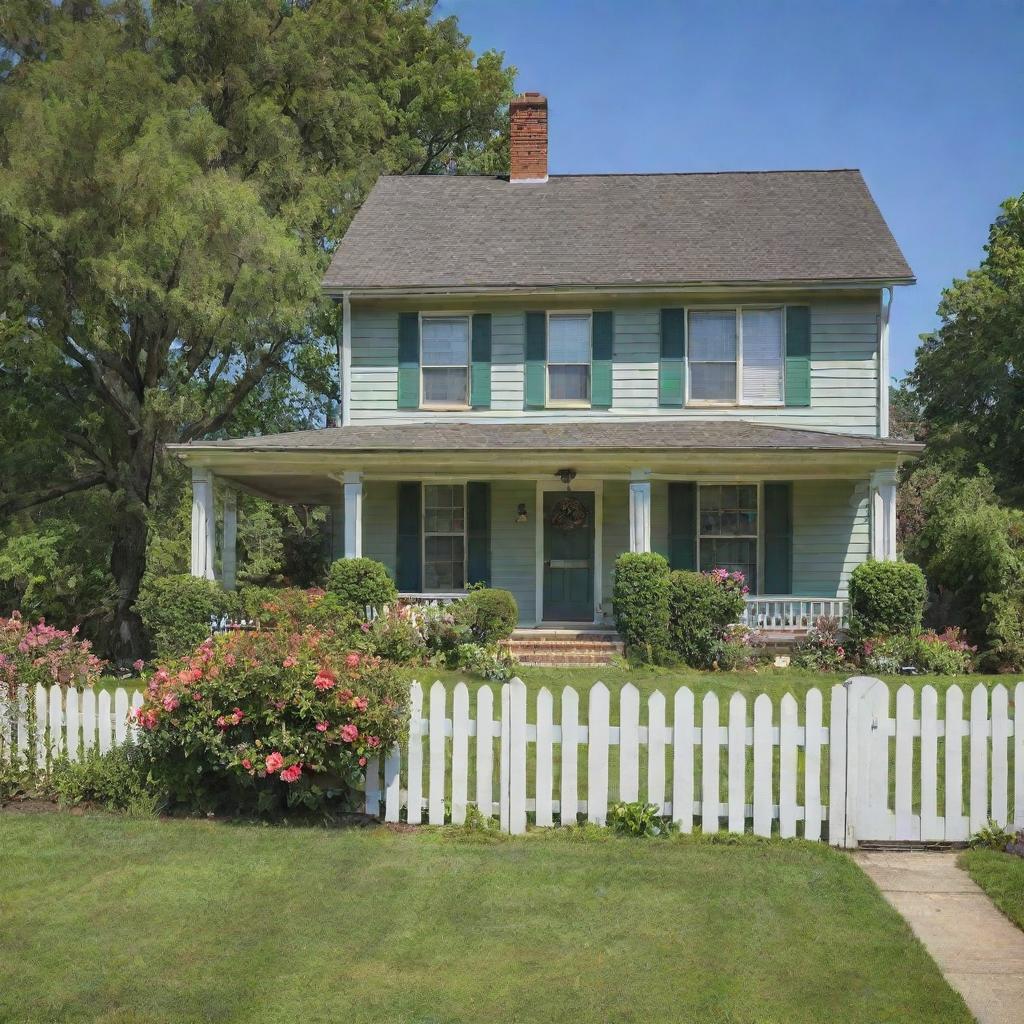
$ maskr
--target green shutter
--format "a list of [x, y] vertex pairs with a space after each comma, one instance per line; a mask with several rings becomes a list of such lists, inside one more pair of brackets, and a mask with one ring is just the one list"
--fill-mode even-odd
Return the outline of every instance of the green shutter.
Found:
[[591, 407], [596, 408], [610, 408], [612, 404], [612, 378], [614, 339], [614, 316], [612, 311], [595, 311], [592, 315], [592, 357], [591, 380]]
[[399, 313], [398, 361], [398, 408], [407, 409], [419, 408], [420, 403], [420, 356], [419, 313]]
[[671, 569], [697, 570], [697, 485], [693, 482], [669, 482], [668, 487], [668, 539], [669, 561]]
[[486, 482], [467, 482], [466, 487], [466, 520], [467, 542], [466, 571], [467, 584], [490, 583], [490, 484]]
[[396, 577], [399, 590], [403, 592], [420, 592], [422, 588], [422, 507], [421, 484], [417, 482], [399, 482], [397, 490], [398, 509], [397, 514], [397, 568]]
[[525, 403], [527, 407], [542, 408], [546, 405], [546, 385], [547, 335], [546, 312], [527, 312], [525, 318], [526, 337], [525, 346]]
[[787, 482], [765, 482], [764, 487], [764, 505], [763, 509], [765, 548], [764, 559], [764, 582], [759, 591], [766, 594], [787, 595], [792, 592], [792, 484]]
[[471, 394], [471, 405], [475, 408], [489, 408], [491, 404], [491, 372], [492, 330], [491, 313], [481, 313], [472, 315]]
[[805, 306], [788, 306], [786, 312], [785, 397], [787, 406], [806, 407], [811, 405], [810, 364], [810, 309]]
[[667, 308], [660, 311], [660, 335], [661, 339], [659, 373], [659, 405], [666, 407], [682, 407], [684, 403], [685, 388], [685, 311], [680, 308]]

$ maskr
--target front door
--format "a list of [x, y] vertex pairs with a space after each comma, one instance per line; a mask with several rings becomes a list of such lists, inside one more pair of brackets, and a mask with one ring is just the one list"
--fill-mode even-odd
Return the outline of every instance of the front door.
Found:
[[594, 522], [595, 492], [544, 492], [544, 538], [543, 619], [550, 622], [592, 622], [594, 618]]

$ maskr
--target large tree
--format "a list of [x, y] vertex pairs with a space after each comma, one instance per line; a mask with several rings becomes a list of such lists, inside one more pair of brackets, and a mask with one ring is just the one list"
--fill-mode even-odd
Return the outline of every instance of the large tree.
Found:
[[453, 157], [462, 168], [497, 169], [495, 140], [504, 132], [513, 74], [496, 52], [474, 57], [453, 19], [433, 20], [433, 3], [410, 0], [214, 0], [99, 3], [23, 0], [0, 7], [0, 512], [11, 515], [97, 487], [110, 495], [114, 654], [134, 658], [145, 643], [134, 604], [145, 565], [149, 511], [165, 445], [238, 428], [260, 429], [301, 396], [302, 415], [327, 406], [332, 393], [334, 312], [319, 296], [318, 283], [332, 249], [379, 172], [431, 173]]
[[928, 459], [968, 476], [981, 466], [988, 470], [999, 496], [1018, 505], [1024, 503], [1024, 410], [1024, 195], [1003, 202], [1000, 217], [992, 224], [982, 263], [944, 291], [938, 310], [942, 322], [938, 330], [922, 339], [915, 368], [909, 376], [927, 428]]

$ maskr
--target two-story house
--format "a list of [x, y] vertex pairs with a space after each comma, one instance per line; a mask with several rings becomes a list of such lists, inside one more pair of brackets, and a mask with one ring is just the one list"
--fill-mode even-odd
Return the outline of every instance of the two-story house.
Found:
[[[335, 508], [336, 555], [378, 558], [412, 599], [456, 594], [480, 579], [514, 593], [524, 626], [609, 623], [615, 558], [623, 552], [655, 550], [679, 568], [741, 570], [750, 584], [749, 623], [771, 627], [802, 626], [817, 614], [843, 611], [850, 571], [863, 560], [895, 557], [896, 470], [915, 446], [888, 438], [888, 318], [894, 286], [914, 283], [911, 271], [857, 170], [660, 174], [547, 175], [548, 101], [531, 92], [511, 104], [511, 176], [385, 176], [374, 187], [333, 256], [323, 287], [340, 306], [341, 426], [177, 447], [193, 471], [193, 573], [234, 582], [235, 489], [290, 503], [323, 503]], [[224, 497], [223, 537], [215, 538], [214, 494]]]

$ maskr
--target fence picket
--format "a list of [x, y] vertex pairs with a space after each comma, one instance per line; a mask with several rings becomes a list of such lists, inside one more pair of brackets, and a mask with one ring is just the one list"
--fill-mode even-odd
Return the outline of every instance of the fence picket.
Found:
[[728, 718], [728, 749], [727, 762], [728, 766], [727, 789], [728, 815], [728, 831], [742, 833], [745, 827], [746, 779], [746, 699], [741, 693], [737, 692], [730, 696]]
[[98, 694], [97, 702], [98, 748], [101, 754], [105, 754], [111, 749], [112, 737], [112, 711], [110, 694], [108, 690], [103, 690]]
[[511, 758], [510, 763], [509, 796], [510, 831], [514, 834], [525, 834], [527, 819], [527, 689], [525, 683], [515, 676], [509, 683], [510, 735]]
[[493, 700], [493, 692], [490, 686], [484, 685], [477, 690], [477, 724], [476, 747], [476, 801], [479, 812], [486, 818], [492, 818], [494, 809], [493, 790], [493, 743], [494, 739]]
[[440, 825], [445, 823], [446, 738], [445, 728], [447, 693], [443, 683], [436, 681], [430, 688], [429, 701], [428, 751], [429, 757], [428, 792], [428, 823], [434, 825]]
[[35, 732], [36, 760], [39, 767], [45, 766], [48, 758], [48, 698], [47, 691], [41, 684], [37, 684], [35, 690]]
[[983, 827], [989, 819], [988, 789], [988, 693], [984, 685], [980, 684], [972, 690], [970, 705], [970, 736], [969, 829], [972, 833]]
[[719, 703], [716, 693], [708, 691], [703, 698], [702, 707], [702, 763], [701, 808], [702, 830], [706, 833], [719, 831], [720, 790], [719, 786], [720, 772]]
[[915, 826], [912, 801], [913, 783], [913, 747], [914, 695], [911, 687], [905, 684], [897, 689], [896, 702], [895, 800], [895, 836], [901, 838], [920, 838], [919, 823]]
[[126, 741], [127, 733], [129, 706], [128, 695], [123, 688], [119, 687], [115, 690], [114, 699], [114, 725], [115, 745], [121, 745]]
[[811, 688], [805, 697], [805, 730], [804, 787], [804, 826], [803, 835], [805, 839], [816, 840], [821, 838], [822, 813], [821, 792], [822, 699], [822, 694], [817, 688]]
[[772, 706], [770, 697], [766, 694], [760, 694], [754, 701], [753, 751], [754, 780], [753, 791], [753, 830], [755, 835], [770, 836], [772, 825], [773, 767]]
[[784, 838], [791, 838], [796, 836], [797, 806], [797, 745], [798, 707], [795, 697], [787, 692], [782, 698], [780, 705], [780, 762], [779, 785], [779, 835]]
[[692, 832], [694, 804], [694, 767], [693, 762], [694, 726], [694, 695], [688, 687], [680, 687], [676, 692], [674, 699], [673, 730], [673, 753], [672, 818], [682, 833]]
[[619, 733], [620, 737], [619, 752], [619, 800], [627, 802], [636, 802], [639, 798], [639, 692], [633, 684], [627, 683], [621, 688], [620, 697]]
[[1014, 738], [1013, 743], [1014, 757], [1014, 829], [1024, 828], [1024, 682], [1017, 682], [1014, 692]]
[[553, 825], [552, 806], [553, 763], [553, 700], [551, 692], [544, 686], [537, 695], [537, 712], [535, 821], [538, 826], [549, 827]]
[[605, 824], [608, 802], [608, 753], [609, 731], [609, 691], [603, 683], [598, 682], [591, 688], [589, 696], [588, 721], [589, 732], [588, 743], [587, 816], [589, 821], [599, 824]]
[[895, 817], [889, 810], [889, 770], [890, 724], [889, 714], [890, 696], [888, 687], [879, 681], [863, 699], [867, 706], [868, 716], [863, 721], [868, 741], [860, 747], [860, 757], [867, 756], [868, 784], [860, 795], [868, 826], [875, 837], [895, 838]]
[[365, 782], [364, 791], [365, 795], [364, 808], [366, 815], [378, 816], [380, 812], [380, 760], [378, 755], [368, 757], [365, 769]]
[[86, 689], [82, 695], [81, 706], [82, 740], [83, 753], [88, 754], [96, 744], [96, 693], [91, 689]]
[[422, 724], [422, 705], [423, 699], [422, 688], [419, 683], [414, 681], [410, 688], [410, 714], [408, 740], [407, 775], [407, 821], [411, 824], [419, 824], [422, 819], [422, 769], [423, 765]]
[[500, 702], [499, 797], [499, 826], [502, 832], [510, 832], [510, 759], [511, 755], [510, 738], [511, 717], [510, 710], [510, 683], [501, 685]]
[[396, 744], [387, 755], [384, 765], [385, 813], [385, 822], [398, 822], [400, 818], [401, 797], [400, 784], [401, 756], [400, 746]]
[[832, 688], [830, 698], [829, 752], [828, 841], [832, 846], [845, 846], [847, 842], [847, 794], [846, 790], [847, 748], [846, 728], [848, 715], [848, 692], [844, 684], [835, 684]]
[[49, 706], [47, 715], [49, 728], [49, 742], [48, 747], [51, 758], [59, 758], [64, 752], [64, 713], [61, 690], [59, 686], [50, 686], [49, 691]]
[[578, 744], [579, 696], [573, 687], [565, 687], [562, 692], [561, 709], [561, 775], [560, 798], [560, 822], [564, 825], [577, 823], [578, 801]]
[[937, 714], [938, 700], [936, 688], [927, 684], [921, 692], [920, 797], [920, 837], [922, 841], [937, 841], [945, 838], [944, 821], [939, 817], [937, 804], [938, 790], [937, 762], [938, 758], [938, 718]]
[[[17, 752], [20, 758], [29, 759], [29, 743], [30, 739], [29, 730], [29, 692], [27, 687], [21, 687], [18, 692], [16, 704]], [[38, 698], [37, 696], [36, 709], [36, 728], [38, 733], [38, 724], [41, 714], [43, 724], [45, 728], [45, 705], [40, 712]]]
[[455, 685], [453, 696], [452, 733], [452, 753], [451, 757], [452, 787], [451, 803], [453, 824], [461, 824], [465, 823], [468, 797], [468, 753], [470, 728], [469, 721], [469, 689], [463, 681]]
[[[128, 732], [129, 742], [135, 742], [139, 728], [135, 715], [129, 716], [129, 723]], [[136, 712], [141, 707], [144, 702], [143, 694], [138, 691], [133, 691], [130, 700], [132, 712]]]
[[648, 753], [647, 776], [647, 801], [657, 806], [661, 814], [666, 814], [665, 799], [665, 697], [660, 691], [656, 691], [648, 698]]
[[13, 760], [12, 743], [18, 735], [17, 714], [17, 697], [14, 700], [0, 701], [0, 762]]
[[991, 700], [991, 817], [1004, 827], [1009, 824], [1008, 809], [1007, 747], [1009, 728], [1008, 705], [1008, 692], [1002, 684], [998, 684], [992, 689]]
[[963, 734], [963, 695], [958, 685], [954, 684], [947, 689], [945, 700], [945, 742], [944, 775], [945, 805], [945, 840], [950, 841], [963, 841], [969, 836], [967, 821], [963, 814], [962, 748]]

